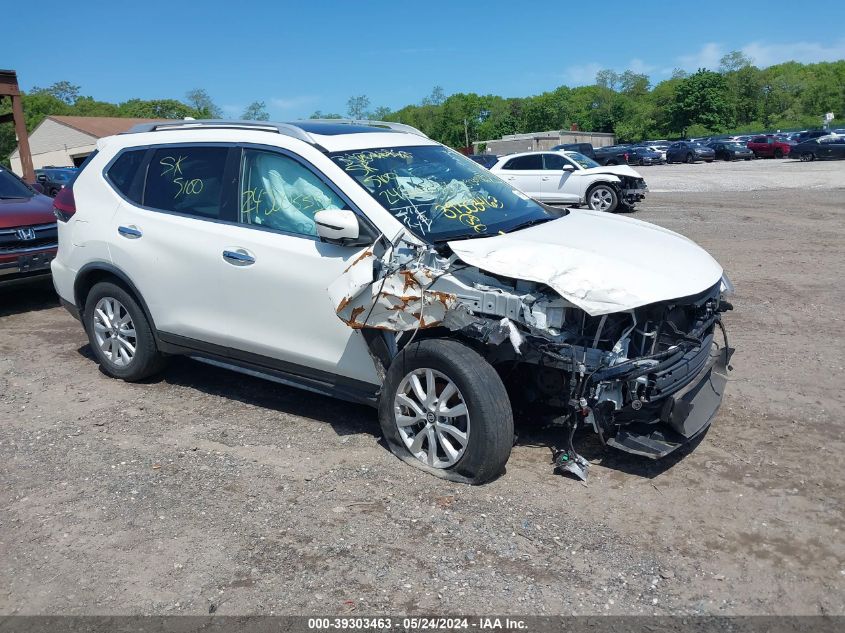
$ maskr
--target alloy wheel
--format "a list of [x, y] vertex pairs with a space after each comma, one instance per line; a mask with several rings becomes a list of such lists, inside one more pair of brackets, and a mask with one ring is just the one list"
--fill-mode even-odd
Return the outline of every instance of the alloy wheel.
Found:
[[405, 376], [400, 383], [394, 399], [394, 416], [399, 433], [408, 451], [419, 460], [430, 467], [442, 469], [451, 467], [461, 459], [468, 445], [470, 429], [470, 420], [466, 402], [457, 385], [443, 373], [429, 368], [420, 368], [412, 371]]
[[591, 193], [589, 202], [591, 209], [599, 211], [606, 211], [613, 203], [613, 197], [610, 191], [604, 187], [598, 187]]
[[137, 342], [134, 324], [128, 311], [124, 305], [113, 297], [104, 297], [97, 302], [94, 310], [92, 324], [95, 341], [106, 360], [118, 367], [124, 367], [130, 364], [135, 357]]

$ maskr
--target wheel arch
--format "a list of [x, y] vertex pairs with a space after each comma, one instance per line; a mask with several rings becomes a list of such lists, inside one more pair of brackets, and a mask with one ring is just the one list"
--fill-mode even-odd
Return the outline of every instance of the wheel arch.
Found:
[[596, 177], [585, 185], [583, 197], [583, 203], [586, 203], [590, 193], [594, 188], [600, 185], [605, 185], [614, 188], [618, 193], [620, 189], [621, 181], [619, 178], [606, 175], [596, 176]]
[[74, 283], [74, 302], [80, 315], [84, 314], [86, 298], [93, 286], [102, 281], [109, 281], [118, 285], [131, 294], [141, 307], [156, 339], [158, 338], [155, 322], [143, 297], [129, 276], [123, 271], [111, 263], [100, 261], [88, 263], [78, 271]]

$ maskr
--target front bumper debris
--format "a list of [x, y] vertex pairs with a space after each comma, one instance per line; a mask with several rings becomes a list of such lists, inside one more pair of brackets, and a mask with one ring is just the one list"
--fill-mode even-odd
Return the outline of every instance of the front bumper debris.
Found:
[[659, 409], [640, 409], [641, 419], [635, 419], [619, 429], [616, 435], [607, 439], [607, 445], [626, 452], [654, 459], [662, 458], [698, 436], [708, 428], [718, 412], [727, 380], [728, 365], [734, 350], [728, 347], [718, 347], [713, 343], [708, 362], [695, 378], [680, 390], [656, 403]]

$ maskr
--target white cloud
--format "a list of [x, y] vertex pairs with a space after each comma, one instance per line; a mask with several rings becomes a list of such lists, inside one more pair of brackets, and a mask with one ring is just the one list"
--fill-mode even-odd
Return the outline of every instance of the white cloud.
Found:
[[795, 61], [803, 63], [811, 63], [825, 61], [833, 61], [845, 59], [845, 38], [828, 46], [815, 42], [800, 42], [771, 44], [763, 42], [752, 42], [742, 47], [741, 51], [753, 59], [755, 64], [759, 67], [764, 67], [789, 61]]
[[620, 73], [626, 70], [630, 70], [636, 73], [649, 75], [656, 71], [657, 67], [647, 63], [641, 59], [637, 58], [632, 58], [626, 65], [616, 68], [596, 62], [589, 63], [565, 68], [562, 73], [557, 74], [556, 77], [565, 80], [568, 85], [590, 85], [595, 83], [596, 74], [601, 70], [610, 68]]
[[274, 109], [281, 110], [287, 110], [298, 109], [315, 103], [318, 101], [317, 97], [309, 95], [302, 95], [300, 96], [281, 98], [274, 98], [270, 99], [270, 104]]
[[595, 75], [606, 66], [593, 62], [565, 68], [560, 77], [566, 80], [569, 85], [587, 85], [595, 83]]
[[696, 71], [699, 68], [706, 68], [712, 70], [718, 69], [720, 58], [727, 52], [721, 44], [712, 42], [703, 45], [700, 50], [695, 53], [677, 57], [679, 67], [688, 70]]
[[[808, 63], [845, 59], [845, 38], [829, 45], [825, 45], [818, 42], [794, 42], [772, 43], [757, 41], [746, 44], [737, 49], [752, 59], [754, 65], [762, 68], [789, 61]], [[678, 66], [686, 70], [693, 71], [703, 67], [712, 70], [717, 70], [722, 56], [735, 49], [729, 49], [722, 43], [710, 42], [703, 45], [700, 50], [693, 54], [677, 56]]]
[[660, 77], [670, 76], [675, 67], [692, 72], [702, 68], [718, 70], [721, 58], [732, 50], [738, 50], [750, 57], [755, 65], [761, 68], [789, 61], [808, 63], [845, 59], [845, 38], [827, 45], [815, 42], [772, 43], [757, 41], [746, 44], [737, 48], [729, 48], [722, 42], [706, 42], [695, 52], [675, 57], [674, 67], [653, 65], [640, 58], [629, 59], [627, 65], [615, 67], [597, 62], [569, 66], [553, 76], [557, 79], [561, 79], [571, 86], [594, 84], [596, 73], [605, 68], [611, 68], [620, 73], [627, 69], [637, 73]]
[[626, 70], [630, 70], [636, 73], [641, 74], [645, 74], [649, 75], [653, 73], [657, 68], [656, 66], [649, 64], [638, 58], [635, 58], [630, 60], [627, 66]]

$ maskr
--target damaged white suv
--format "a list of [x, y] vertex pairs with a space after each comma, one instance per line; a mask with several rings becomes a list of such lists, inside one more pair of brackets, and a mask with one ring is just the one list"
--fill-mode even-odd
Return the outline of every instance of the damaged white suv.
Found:
[[82, 321], [101, 369], [115, 378], [138, 381], [160, 370], [168, 355], [181, 354], [305, 389], [376, 406], [389, 447], [403, 460], [453, 481], [481, 483], [502, 473], [513, 445], [513, 409], [560, 426], [564, 436], [556, 466], [585, 477], [587, 464], [572, 448], [575, 429], [590, 426], [604, 444], [651, 458], [663, 456], [707, 429], [720, 405], [730, 353], [721, 319], [729, 284], [717, 262], [690, 240], [656, 226], [595, 211], [555, 209], [540, 205], [482, 167], [406, 126], [376, 122], [312, 121], [285, 124], [213, 121], [173, 121], [138, 126], [129, 133], [102, 139], [75, 181], [55, 198], [60, 250], [52, 265], [54, 283], [64, 305]]

